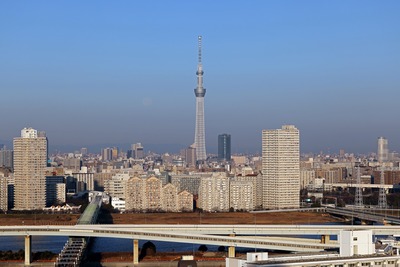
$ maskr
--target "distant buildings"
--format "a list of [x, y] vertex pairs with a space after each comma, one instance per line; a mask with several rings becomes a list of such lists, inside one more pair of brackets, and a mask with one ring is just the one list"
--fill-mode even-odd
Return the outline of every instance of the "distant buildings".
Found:
[[114, 147], [111, 148], [110, 147], [102, 149], [102, 154], [101, 154], [103, 162], [104, 161], [109, 161], [116, 160], [118, 157], [118, 148]]
[[1, 148], [0, 151], [0, 167], [3, 167], [13, 169], [13, 151], [11, 150], [7, 150], [3, 148]]
[[195, 144], [192, 144], [192, 145], [181, 151], [181, 155], [185, 160], [187, 166], [190, 167], [195, 167], [196, 165], [197, 160], [196, 155], [196, 151]]
[[227, 134], [220, 134], [222, 135], [218, 135], [218, 159], [221, 160], [226, 161], [230, 161], [231, 159], [231, 135]]
[[24, 128], [21, 132], [21, 137], [14, 138], [14, 167], [15, 189], [15, 210], [32, 210], [41, 209], [46, 206], [46, 182], [47, 150], [48, 146], [47, 139], [42, 132], [39, 136], [37, 131], [31, 128]]
[[144, 149], [141, 143], [136, 143], [131, 145], [131, 149], [127, 151], [127, 158], [138, 159], [143, 159], [144, 157]]
[[300, 162], [299, 139], [299, 131], [294, 125], [284, 125], [281, 129], [271, 130], [263, 130], [262, 135], [262, 163], [263, 185], [263, 208], [272, 209], [299, 208], [300, 204]]

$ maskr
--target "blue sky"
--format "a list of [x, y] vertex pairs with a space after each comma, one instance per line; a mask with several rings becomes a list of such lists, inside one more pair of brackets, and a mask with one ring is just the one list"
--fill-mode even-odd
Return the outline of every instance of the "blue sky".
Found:
[[190, 145], [194, 140], [195, 100], [193, 90], [196, 86], [197, 35], [203, 35], [203, 55], [206, 118], [206, 143], [209, 151], [215, 151], [218, 133], [231, 133], [233, 152], [261, 151], [261, 130], [279, 128], [284, 124], [294, 124], [300, 129], [302, 152], [337, 151], [342, 148], [350, 152], [363, 152], [376, 151], [377, 136], [387, 136], [390, 149], [400, 151], [399, 99], [400, 95], [400, 1], [394, 1], [198, 1], [161, 1], [0, 1], [0, 141], [9, 142], [27, 125], [46, 132], [52, 145], [86, 146], [129, 143]]

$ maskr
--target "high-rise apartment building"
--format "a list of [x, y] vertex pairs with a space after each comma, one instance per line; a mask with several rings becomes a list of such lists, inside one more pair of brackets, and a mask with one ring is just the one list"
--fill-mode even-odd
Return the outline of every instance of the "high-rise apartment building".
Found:
[[388, 159], [389, 154], [388, 143], [388, 139], [387, 139], [384, 137], [379, 137], [378, 140], [378, 152], [377, 150], [378, 158], [378, 162], [383, 163], [381, 162], [386, 162]]
[[37, 131], [31, 128], [24, 128], [21, 132], [21, 137], [14, 138], [14, 168], [15, 188], [14, 197], [16, 210], [30, 210], [41, 209], [46, 206], [46, 178], [47, 154], [48, 140], [42, 132], [39, 136]]
[[202, 66], [201, 48], [202, 44], [202, 38], [200, 35], [198, 38], [198, 60], [197, 73], [196, 71], [197, 77], [197, 88], [194, 90], [196, 98], [196, 114], [195, 137], [195, 141], [196, 155], [197, 161], [204, 161], [208, 158], [206, 156], [205, 133], [204, 110], [204, 97], [206, 93], [206, 89], [203, 86], [203, 74], [204, 74]]
[[263, 184], [263, 208], [272, 209], [298, 208], [300, 203], [300, 166], [299, 131], [294, 125], [284, 125], [281, 129], [271, 130], [263, 130], [262, 135], [262, 162]]
[[218, 135], [218, 158], [219, 160], [230, 161], [231, 159], [231, 135], [227, 134], [220, 134], [222, 135]]

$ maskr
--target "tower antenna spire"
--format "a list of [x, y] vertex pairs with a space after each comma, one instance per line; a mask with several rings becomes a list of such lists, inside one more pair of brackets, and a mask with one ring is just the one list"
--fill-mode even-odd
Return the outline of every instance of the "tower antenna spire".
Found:
[[198, 63], [201, 64], [202, 60], [201, 50], [202, 46], [202, 36], [198, 36]]

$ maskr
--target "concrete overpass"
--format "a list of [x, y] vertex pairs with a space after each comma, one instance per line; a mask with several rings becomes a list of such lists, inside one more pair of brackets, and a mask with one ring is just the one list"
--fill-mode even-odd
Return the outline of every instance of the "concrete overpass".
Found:
[[[298, 238], [286, 238], [270, 236], [265, 236], [267, 234], [255, 233], [254, 228], [252, 230], [238, 231], [241, 227], [229, 226], [224, 227], [231, 227], [229, 232], [225, 229], [218, 227], [214, 229], [195, 225], [179, 225], [177, 228], [170, 225], [151, 227], [119, 225], [76, 225], [72, 226], [0, 226], [0, 236], [68, 236], [101, 237], [118, 238], [138, 240], [162, 241], [171, 242], [201, 244], [235, 247], [253, 248], [279, 250], [295, 251], [299, 252], [310, 251], [320, 251], [325, 249], [338, 247], [336, 243], [328, 244], [322, 244], [314, 239]], [[241, 233], [247, 233], [245, 236]], [[296, 233], [295, 230], [292, 235]]]
[[366, 208], [358, 208], [356, 207], [352, 209], [346, 208], [341, 208], [325, 207], [325, 212], [330, 213], [328, 214], [338, 215], [349, 218], [357, 218], [363, 221], [383, 223], [384, 224], [393, 224], [400, 225], [400, 218], [396, 216], [387, 215], [375, 212], [376, 211]]
[[393, 185], [383, 184], [385, 185], [377, 184], [366, 184], [348, 183], [325, 183], [324, 187], [325, 186], [327, 188], [376, 188], [374, 189], [382, 188], [386, 189], [386, 190], [395, 188], [396, 189], [400, 189], [400, 185]]
[[[301, 252], [312, 252], [339, 247], [337, 241], [330, 241], [330, 235], [339, 235], [341, 230], [372, 230], [375, 235], [400, 235], [400, 226], [384, 226], [362, 225], [355, 226], [345, 225], [116, 225], [85, 225], [63, 226], [0, 226], [0, 236], [25, 236], [25, 241], [33, 236], [67, 236], [120, 238], [133, 240], [133, 247], [134, 263], [138, 264], [138, 240], [160, 241], [225, 246], [229, 247], [229, 254], [234, 255], [236, 247], [252, 248]], [[322, 239], [298, 238], [302, 236], [306, 237], [310, 235], [320, 235]], [[26, 248], [30, 250], [30, 242], [25, 242]]]

